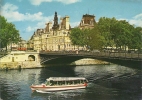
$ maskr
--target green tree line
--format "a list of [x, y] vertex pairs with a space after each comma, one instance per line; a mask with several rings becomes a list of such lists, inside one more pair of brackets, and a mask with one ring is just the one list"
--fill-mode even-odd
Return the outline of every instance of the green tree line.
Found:
[[141, 50], [142, 46], [142, 28], [140, 27], [135, 27], [135, 26], [130, 24], [125, 20], [117, 20], [114, 18], [101, 17], [98, 22], [98, 23], [94, 25], [94, 28], [90, 29], [82, 29], [82, 30], [77, 27], [72, 29], [71, 31], [70, 38], [74, 46], [75, 45], [82, 46], [86, 46], [87, 48], [91, 50], [95, 49], [99, 49], [100, 50], [104, 48], [110, 47], [114, 48], [113, 47], [119, 48], [121, 50], [126, 50], [126, 48], [133, 49]]
[[18, 43], [18, 42], [20, 38], [20, 36], [19, 31], [18, 31], [13, 23], [7, 21], [4, 17], [0, 15], [0, 48], [2, 48], [6, 47], [7, 50], [7, 45], [10, 45], [12, 43]]

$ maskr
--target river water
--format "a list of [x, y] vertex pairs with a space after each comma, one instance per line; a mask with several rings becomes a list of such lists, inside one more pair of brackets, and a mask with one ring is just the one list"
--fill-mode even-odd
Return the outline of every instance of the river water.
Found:
[[[136, 69], [130, 68], [124, 66], [116, 65], [94, 65], [90, 66], [64, 66], [60, 67], [58, 66], [54, 67], [50, 67], [35, 69], [28, 69], [16, 70], [0, 71], [0, 100], [52, 100], [142, 100], [142, 81], [141, 76], [142, 78], [142, 73], [140, 69]], [[32, 92], [30, 88], [31, 83], [32, 84], [38, 84], [42, 83], [47, 79], [45, 78], [54, 77], [84, 77], [88, 79], [88, 85], [86, 89], [82, 89], [65, 91], [54, 92], [42, 93]]]

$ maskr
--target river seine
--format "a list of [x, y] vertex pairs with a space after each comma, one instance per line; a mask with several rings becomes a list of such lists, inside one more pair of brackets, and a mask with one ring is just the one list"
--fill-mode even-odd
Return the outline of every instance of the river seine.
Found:
[[[35, 69], [28, 69], [16, 70], [0, 71], [0, 100], [52, 100], [142, 100], [142, 73], [141, 69], [135, 69], [123, 66], [117, 65], [94, 65], [90, 66], [64, 66], [60, 67], [58, 66], [54, 67], [50, 67]], [[30, 88], [31, 83], [32, 84], [40, 84], [44, 82], [48, 77], [84, 77], [88, 79], [88, 85], [86, 89], [71, 90], [67, 91], [52, 92], [42, 93], [32, 92]]]

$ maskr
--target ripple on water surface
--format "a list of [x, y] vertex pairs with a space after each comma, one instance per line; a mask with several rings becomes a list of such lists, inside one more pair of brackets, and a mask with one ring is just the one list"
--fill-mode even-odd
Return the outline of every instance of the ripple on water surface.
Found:
[[[141, 81], [142, 74], [141, 76], [141, 71], [126, 67], [117, 65], [95, 65], [93, 66], [72, 66], [74, 67], [69, 66], [57, 67], [50, 67], [38, 69], [24, 69], [20, 71], [15, 70], [5, 71], [0, 71], [0, 88], [1, 98], [4, 100], [93, 100], [95, 97], [95, 100], [141, 100], [141, 84], [142, 79]], [[55, 92], [41, 93], [34, 92], [32, 93], [31, 89], [28, 87], [32, 84], [38, 84], [42, 83], [47, 79], [45, 78], [54, 77], [75, 77], [73, 76], [80, 77], [84, 77], [88, 79], [89, 83], [88, 82], [88, 87], [85, 89], [74, 90], [66, 91]]]

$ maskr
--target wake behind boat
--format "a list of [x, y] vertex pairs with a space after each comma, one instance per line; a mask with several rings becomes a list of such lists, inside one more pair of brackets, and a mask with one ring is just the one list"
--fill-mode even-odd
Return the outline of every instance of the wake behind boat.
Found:
[[82, 89], [87, 87], [87, 79], [82, 77], [51, 77], [47, 79], [46, 78], [46, 82], [39, 85], [34, 85], [32, 84], [30, 88], [31, 88], [31, 90], [39, 92], [46, 92], [61, 91], [69, 90], [78, 89]]

